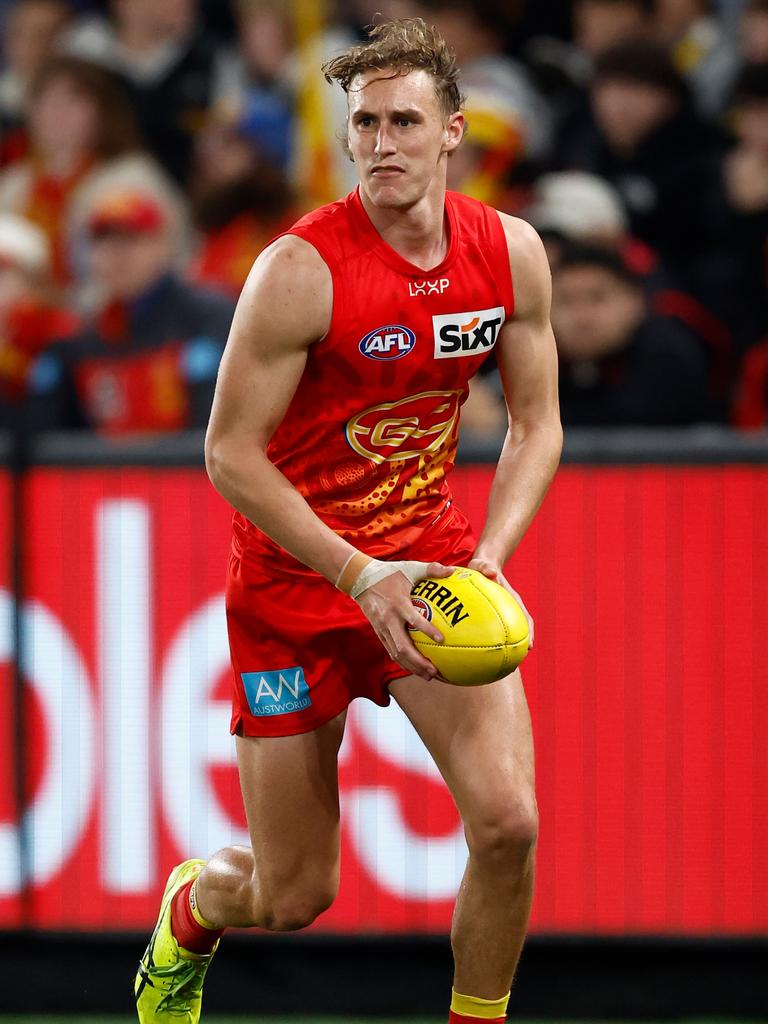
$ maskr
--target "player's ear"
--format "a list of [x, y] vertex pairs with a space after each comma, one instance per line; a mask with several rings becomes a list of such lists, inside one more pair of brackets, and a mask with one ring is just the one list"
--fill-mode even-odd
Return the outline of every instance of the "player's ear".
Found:
[[450, 153], [458, 147], [462, 140], [465, 129], [465, 119], [461, 110], [450, 114], [445, 124], [444, 135], [444, 151]]
[[349, 143], [349, 136], [347, 124], [346, 124], [337, 132], [336, 137], [340, 144], [343, 151], [349, 160], [354, 163], [354, 158]]

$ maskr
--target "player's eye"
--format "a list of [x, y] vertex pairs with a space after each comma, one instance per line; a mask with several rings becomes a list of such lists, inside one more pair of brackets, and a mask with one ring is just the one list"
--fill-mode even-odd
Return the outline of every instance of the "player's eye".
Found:
[[369, 117], [364, 117], [359, 119], [358, 124], [361, 127], [366, 128], [371, 127], [373, 123], [373, 119]]
[[407, 127], [412, 123], [410, 119], [406, 118], [399, 118], [397, 121], [398, 126], [403, 127]]

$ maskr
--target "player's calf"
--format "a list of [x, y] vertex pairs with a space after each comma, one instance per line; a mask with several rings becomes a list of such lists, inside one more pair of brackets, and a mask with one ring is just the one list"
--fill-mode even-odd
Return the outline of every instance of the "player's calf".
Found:
[[275, 892], [265, 906], [263, 927], [275, 931], [290, 931], [302, 929], [310, 925], [334, 902], [338, 889], [338, 878], [319, 878], [300, 880], [296, 886], [286, 886]]
[[324, 858], [319, 855], [288, 856], [283, 850], [280, 857], [256, 861], [250, 847], [232, 847], [220, 851], [208, 862], [195, 887], [201, 914], [216, 925], [242, 927], [259, 927], [275, 931], [291, 931], [306, 927], [331, 905], [338, 891], [339, 875], [339, 856]]
[[306, 927], [331, 906], [338, 892], [340, 859], [327, 860], [321, 857], [306, 857], [301, 860], [292, 859], [268, 865], [258, 865], [259, 886], [257, 897], [260, 907], [260, 926], [275, 931], [292, 931]]

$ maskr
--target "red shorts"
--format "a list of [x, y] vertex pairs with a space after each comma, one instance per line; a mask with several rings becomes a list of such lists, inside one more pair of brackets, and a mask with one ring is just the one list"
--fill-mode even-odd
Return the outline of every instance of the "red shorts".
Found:
[[[234, 678], [231, 733], [249, 736], [286, 736], [312, 731], [337, 716], [357, 697], [365, 697], [384, 707], [389, 704], [388, 683], [409, 673], [390, 658], [357, 604], [318, 574], [307, 571], [277, 571], [253, 553], [241, 553], [235, 546], [231, 555], [226, 588], [227, 623]], [[465, 566], [471, 559], [476, 545], [467, 520], [453, 505], [419, 538], [418, 547], [398, 556]]]

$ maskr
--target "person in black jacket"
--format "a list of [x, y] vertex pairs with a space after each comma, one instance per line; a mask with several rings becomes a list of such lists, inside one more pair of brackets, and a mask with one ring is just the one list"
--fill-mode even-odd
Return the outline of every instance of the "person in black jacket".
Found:
[[589, 92], [589, 106], [576, 108], [563, 124], [555, 163], [561, 168], [588, 171], [605, 179], [617, 189], [628, 212], [630, 233], [658, 252], [680, 285], [722, 315], [728, 311], [728, 292], [738, 271], [728, 255], [730, 218], [718, 165], [726, 144], [716, 131], [703, 124], [693, 110], [686, 84], [663, 49], [648, 41], [632, 41], [617, 46], [597, 56]]
[[92, 428], [109, 436], [165, 432], [206, 426], [219, 362], [227, 338], [234, 304], [221, 295], [188, 286], [175, 274], [171, 227], [167, 210], [148, 192], [124, 189], [102, 193], [88, 215], [93, 283], [102, 291], [103, 304], [81, 332], [47, 350], [32, 369], [30, 419], [34, 427], [56, 429]]
[[182, 184], [187, 183], [195, 135], [211, 102], [216, 60], [215, 43], [200, 26], [198, 0], [177, 0], [173, 3], [151, 0], [109, 0], [107, 16], [86, 14], [68, 31], [62, 43], [65, 51], [86, 60], [101, 64], [120, 78], [134, 106], [144, 143], [172, 177]]
[[708, 359], [702, 344], [677, 321], [649, 316], [641, 281], [632, 275], [615, 252], [597, 248], [574, 248], [564, 253], [553, 274], [552, 320], [560, 362], [560, 399], [562, 420], [565, 426], [681, 425], [714, 418], [718, 412], [708, 392]]
[[736, 81], [731, 108], [735, 145], [724, 161], [723, 172], [727, 195], [733, 214], [732, 258], [740, 261], [739, 287], [733, 293], [738, 307], [738, 340], [742, 349], [765, 337], [768, 332], [768, 62], [748, 64]]

